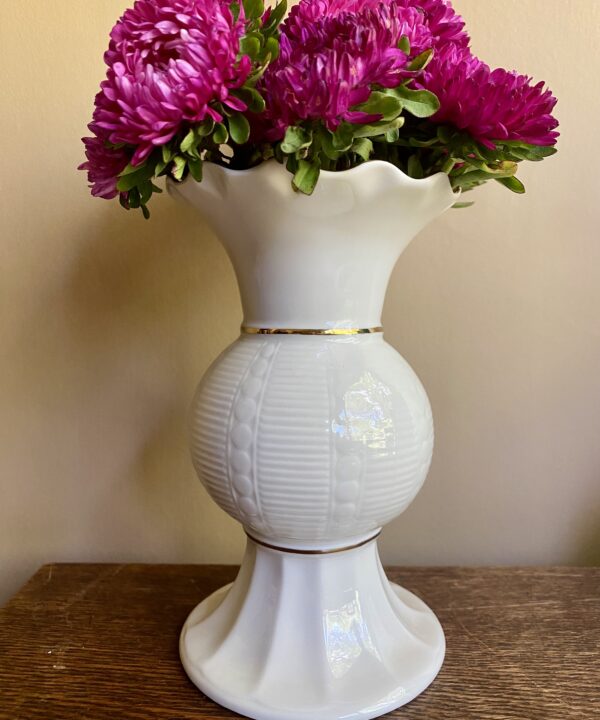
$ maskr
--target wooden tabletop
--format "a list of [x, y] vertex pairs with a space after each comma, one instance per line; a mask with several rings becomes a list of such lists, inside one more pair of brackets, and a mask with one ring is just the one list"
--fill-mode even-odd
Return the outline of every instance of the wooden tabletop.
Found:
[[[239, 717], [207, 700], [187, 679], [178, 660], [178, 632], [188, 613], [202, 598], [234, 578], [237, 568], [228, 566], [123, 565], [54, 564], [42, 567], [0, 613], [0, 719], [5, 720], [174, 720], [228, 719]], [[562, 568], [483, 569], [449, 568], [388, 568], [389, 577], [424, 598], [441, 620], [447, 637], [447, 654], [443, 668], [433, 685], [413, 702], [385, 717], [409, 720], [549, 720], [600, 719], [600, 568]]]

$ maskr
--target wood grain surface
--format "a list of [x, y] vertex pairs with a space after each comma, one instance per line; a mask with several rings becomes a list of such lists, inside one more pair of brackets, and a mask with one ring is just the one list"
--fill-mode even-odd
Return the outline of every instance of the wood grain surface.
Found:
[[[209, 701], [190, 683], [180, 666], [177, 647], [179, 630], [190, 610], [212, 591], [233, 579], [238, 569], [232, 566], [116, 565], [58, 564], [43, 566], [0, 613], [0, 719], [5, 720], [221, 720], [239, 717]], [[600, 568], [469, 568], [389, 568], [389, 577], [424, 598], [440, 618], [446, 633], [448, 647], [444, 666], [434, 684], [413, 702], [385, 717], [413, 720], [600, 720]]]

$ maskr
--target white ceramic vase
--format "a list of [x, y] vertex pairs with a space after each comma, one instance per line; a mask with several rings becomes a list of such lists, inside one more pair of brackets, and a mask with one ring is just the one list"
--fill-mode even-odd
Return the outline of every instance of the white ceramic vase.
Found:
[[420, 381], [404, 359], [384, 339], [380, 325], [382, 306], [390, 272], [402, 251], [418, 231], [456, 201], [445, 174], [421, 180], [412, 179], [390, 164], [376, 160], [342, 173], [323, 172], [311, 198], [294, 192], [285, 169], [272, 160], [250, 170], [236, 171], [205, 164], [203, 182], [170, 183], [171, 192], [191, 202], [210, 223], [230, 255], [240, 287], [244, 316], [241, 337], [222, 353], [201, 381], [194, 401], [191, 432], [193, 462], [213, 500], [243, 525], [249, 539], [238, 579], [204, 600], [190, 615], [181, 633], [180, 656], [190, 679], [208, 696], [228, 708], [257, 720], [368, 720], [410, 701], [431, 683], [443, 662], [445, 643], [442, 628], [432, 611], [412, 593], [387, 581], [378, 556], [376, 538], [382, 526], [401, 513], [413, 499], [426, 477], [432, 455], [433, 427], [429, 402]]

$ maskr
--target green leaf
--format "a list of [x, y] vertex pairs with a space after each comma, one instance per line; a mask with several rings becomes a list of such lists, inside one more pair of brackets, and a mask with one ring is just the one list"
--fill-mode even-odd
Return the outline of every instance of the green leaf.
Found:
[[332, 137], [333, 145], [334, 149], [339, 152], [345, 152], [351, 148], [355, 135], [355, 125], [348, 123], [341, 123], [335, 132]]
[[497, 182], [498, 182], [513, 192], [520, 194], [525, 193], [525, 188], [522, 182], [514, 176], [495, 178]]
[[226, 127], [223, 123], [220, 122], [215, 124], [215, 126], [212, 138], [215, 144], [220, 145], [226, 143], [229, 137], [228, 131]]
[[404, 118], [398, 117], [391, 122], [372, 123], [361, 125], [354, 125], [353, 137], [370, 137], [383, 136], [388, 132], [392, 130], [401, 128], [404, 123]]
[[411, 47], [409, 37], [405, 35], [400, 38], [400, 39], [398, 43], [398, 48], [407, 55], [409, 55]]
[[298, 161], [295, 156], [296, 155], [291, 154], [286, 156], [286, 168], [290, 173], [295, 174], [298, 167]]
[[520, 162], [524, 160], [531, 160], [538, 161], [543, 158], [532, 158], [524, 151], [516, 149], [511, 149], [503, 148], [501, 151], [503, 156], [507, 159], [517, 162]]
[[[117, 190], [121, 192], [126, 192], [143, 183], [154, 176], [155, 163], [147, 163], [138, 167], [135, 171], [130, 171], [126, 174], [121, 174], [118, 179], [117, 184]], [[126, 171], [129, 168], [125, 168]]]
[[380, 115], [382, 120], [390, 121], [396, 118], [401, 113], [403, 105], [401, 101], [391, 93], [377, 91], [373, 91], [368, 100], [357, 108], [362, 112]]
[[463, 189], [481, 184], [488, 181], [494, 177], [483, 171], [476, 170], [474, 171], [465, 173], [461, 175], [452, 178], [452, 186], [455, 188], [459, 188]]
[[136, 209], [140, 207], [140, 196], [137, 188], [133, 188], [129, 191], [128, 198], [128, 204], [131, 209]]
[[205, 137], [210, 135], [213, 131], [215, 127], [215, 121], [211, 118], [207, 118], [195, 128], [196, 135], [199, 137]]
[[197, 145], [194, 145], [186, 154], [188, 158], [195, 158], [199, 159], [201, 157], [200, 152]]
[[[464, 157], [468, 158], [470, 163], [482, 168], [485, 169], [485, 165], [489, 162], [494, 163], [497, 161], [497, 151], [493, 151], [481, 145], [474, 143], [468, 142], [463, 144], [462, 150]], [[477, 165], [476, 161], [470, 156], [474, 155], [481, 163]]]
[[448, 174], [453, 170], [457, 162], [458, 162], [456, 158], [449, 156], [444, 162], [441, 168], [441, 172]]
[[537, 146], [530, 145], [528, 148], [532, 154], [544, 158], [549, 157], [557, 153], [557, 148], [552, 146]]
[[196, 137], [194, 129], [190, 129], [182, 141], [180, 145], [180, 150], [185, 153], [192, 149], [196, 141]]
[[354, 142], [351, 149], [355, 153], [364, 160], [367, 161], [371, 155], [373, 151], [373, 145], [372, 141], [367, 138], [357, 138]]
[[312, 142], [312, 133], [299, 126], [289, 126], [286, 131], [284, 138], [281, 144], [282, 151], [287, 154], [292, 154], [310, 146]]
[[537, 146], [529, 144], [516, 142], [505, 142], [500, 145], [507, 150], [506, 151], [520, 160], [536, 161], [540, 161], [547, 157], [554, 155], [557, 151], [556, 147], [548, 146]]
[[260, 18], [264, 12], [264, 4], [263, 0], [243, 0], [244, 12], [247, 20], [252, 20]]
[[265, 101], [259, 91], [251, 87], [242, 87], [232, 92], [232, 94], [242, 100], [247, 106], [249, 111], [256, 113], [260, 113], [264, 111], [265, 107]]
[[264, 63], [260, 65], [247, 77], [245, 85], [247, 87], [251, 86], [254, 87], [264, 74], [268, 66], [268, 63]]
[[439, 139], [436, 137], [425, 140], [421, 140], [414, 138], [410, 138], [407, 143], [412, 147], [429, 147], [439, 143]]
[[118, 177], [123, 177], [130, 174], [138, 172], [145, 167], [146, 163], [143, 164], [133, 165], [130, 162], [121, 172]]
[[454, 209], [460, 209], [470, 207], [475, 204], [472, 200], [468, 202], [458, 202], [453, 204], [452, 207]]
[[275, 29], [279, 25], [286, 13], [287, 9], [287, 0], [283, 0], [279, 3], [272, 9], [267, 22], [263, 28], [263, 32], [267, 34]]
[[470, 158], [469, 161], [470, 165], [492, 176], [503, 177], [514, 175], [517, 171], [518, 167], [516, 162], [506, 160], [495, 162], [490, 164]]
[[407, 165], [407, 174], [411, 177], [416, 179], [420, 179], [424, 177], [424, 172], [419, 156], [416, 154], [414, 154], [409, 157]]
[[147, 180], [139, 186], [140, 200], [142, 204], [146, 204], [151, 197], [153, 192], [153, 186], [151, 181]]
[[167, 164], [171, 161], [175, 153], [169, 145], [163, 145], [161, 149], [162, 153], [162, 158], [164, 163]]
[[505, 141], [497, 141], [508, 148], [520, 148], [529, 150], [535, 153], [540, 153], [544, 155], [551, 155], [556, 153], [557, 151], [556, 147], [552, 146], [536, 145], [517, 140], [503, 140]]
[[248, 55], [253, 61], [257, 58], [260, 52], [261, 48], [261, 42], [257, 37], [253, 36], [247, 36], [241, 38], [240, 43], [240, 53], [243, 55]]
[[250, 133], [250, 126], [246, 116], [240, 113], [237, 113], [228, 118], [229, 133], [232, 139], [236, 144], [241, 145], [247, 143]]
[[408, 64], [407, 69], [411, 71], [419, 71], [423, 69], [428, 65], [431, 60], [433, 56], [433, 49], [428, 49], [421, 53], [417, 56]]
[[187, 160], [181, 156], [178, 155], [173, 158], [174, 167], [172, 171], [172, 174], [175, 179], [179, 181], [181, 180], [187, 164]]
[[450, 142], [452, 135], [452, 130], [448, 127], [440, 124], [437, 128], [436, 133], [437, 137], [442, 143], [446, 145]]
[[150, 212], [146, 204], [141, 204], [140, 206], [142, 211], [143, 216], [147, 221], [150, 217]]
[[400, 106], [416, 117], [423, 118], [429, 117], [437, 112], [440, 106], [438, 98], [431, 92], [427, 90], [412, 90], [404, 86], [400, 86], [392, 91], [401, 104]]
[[320, 169], [318, 163], [305, 160], [299, 160], [297, 169], [293, 178], [292, 185], [295, 190], [307, 195], [311, 195], [315, 187], [319, 177]]
[[319, 128], [318, 141], [326, 157], [334, 162], [339, 159], [342, 153], [333, 145], [333, 135], [330, 131], [323, 127]]
[[264, 50], [262, 56], [265, 61], [269, 60], [270, 61], [275, 60], [279, 55], [279, 44], [278, 40], [274, 37], [268, 37], [265, 42]]
[[202, 182], [202, 160], [195, 158], [188, 160], [188, 167], [193, 178], [197, 182]]

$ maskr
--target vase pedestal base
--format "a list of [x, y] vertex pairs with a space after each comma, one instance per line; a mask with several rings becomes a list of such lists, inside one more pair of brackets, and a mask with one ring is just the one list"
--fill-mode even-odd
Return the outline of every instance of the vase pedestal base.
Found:
[[375, 540], [346, 551], [321, 554], [302, 554], [268, 548], [249, 539], [242, 567], [234, 583], [213, 593], [195, 608], [184, 625], [180, 641], [181, 662], [190, 678], [209, 698], [234, 711], [257, 720], [365, 720], [379, 716], [412, 700], [433, 681], [443, 662], [445, 647], [443, 629], [432, 611], [415, 595], [388, 581], [380, 563]]

